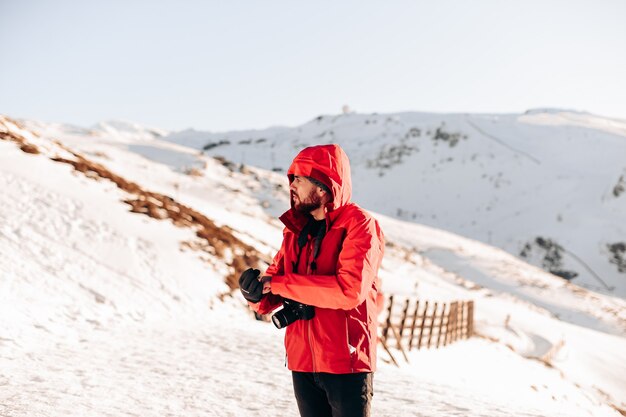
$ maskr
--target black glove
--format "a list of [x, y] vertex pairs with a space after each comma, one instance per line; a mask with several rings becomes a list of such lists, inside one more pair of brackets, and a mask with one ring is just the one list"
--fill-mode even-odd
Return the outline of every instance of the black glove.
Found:
[[264, 294], [262, 293], [263, 289], [263, 283], [257, 279], [260, 274], [260, 270], [256, 269], [249, 268], [240, 275], [239, 282], [239, 286], [242, 294], [245, 299], [250, 302], [255, 303], [259, 302], [263, 298]]

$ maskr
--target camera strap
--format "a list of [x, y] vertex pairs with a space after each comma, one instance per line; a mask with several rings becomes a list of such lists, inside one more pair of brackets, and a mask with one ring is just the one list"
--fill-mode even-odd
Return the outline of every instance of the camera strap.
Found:
[[[312, 216], [303, 228], [298, 236], [298, 247], [296, 260], [292, 262], [293, 270], [296, 274], [302, 250], [307, 243], [309, 234], [313, 231], [315, 224], [315, 220]], [[317, 269], [316, 260], [321, 246], [321, 242], [326, 232], [325, 224], [323, 224], [318, 229], [314, 237], [313, 256], [313, 260], [311, 264], [311, 268], [315, 273], [316, 267]]]
[[325, 224], [322, 224], [319, 228], [317, 232], [314, 241], [314, 243], [313, 260], [310, 265], [313, 272], [315, 272], [317, 268], [316, 259], [319, 254], [319, 252], [321, 245], [322, 240], [325, 235], [326, 231], [326, 229]]

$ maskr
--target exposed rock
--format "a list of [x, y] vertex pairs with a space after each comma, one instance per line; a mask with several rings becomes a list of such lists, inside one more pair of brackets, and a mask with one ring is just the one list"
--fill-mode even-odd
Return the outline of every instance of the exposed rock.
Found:
[[576, 271], [567, 270], [563, 268], [563, 254], [566, 250], [554, 240], [538, 236], [533, 242], [527, 242], [520, 252], [520, 257], [527, 259], [531, 258], [533, 253], [539, 257], [542, 269], [567, 280], [571, 280], [579, 275]]
[[622, 175], [621, 175], [617, 183], [614, 187], [612, 191], [612, 192], [615, 197], [619, 197], [620, 195], [626, 191], [626, 178]]
[[231, 142], [228, 140], [221, 140], [217, 142], [211, 142], [204, 145], [202, 149], [206, 151], [214, 148], [220, 146], [225, 145], [229, 145]]
[[607, 245], [608, 249], [612, 255], [609, 262], [616, 265], [620, 273], [626, 273], [626, 242], [616, 242], [618, 243], [609, 244]]

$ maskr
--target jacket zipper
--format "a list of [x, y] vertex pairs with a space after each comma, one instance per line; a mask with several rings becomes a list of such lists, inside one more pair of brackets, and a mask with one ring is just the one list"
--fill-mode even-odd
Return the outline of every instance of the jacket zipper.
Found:
[[[313, 372], [316, 372], [315, 356], [313, 346], [311, 335], [311, 320], [307, 320], [307, 333], [309, 344], [311, 355], [312, 362]], [[310, 269], [310, 265], [309, 261], [311, 253], [311, 239], [309, 238], [307, 243], [305, 256], [306, 274], [309, 275], [311, 271]]]
[[348, 316], [346, 312], [344, 315], [345, 316], [346, 328], [347, 348], [348, 350], [350, 363], [351, 373], [354, 373], [353, 353], [350, 348], [351, 348], [349, 335], [348, 322]]

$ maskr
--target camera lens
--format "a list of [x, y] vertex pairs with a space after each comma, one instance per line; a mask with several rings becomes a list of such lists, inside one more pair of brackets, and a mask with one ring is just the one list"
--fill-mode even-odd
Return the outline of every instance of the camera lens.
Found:
[[275, 313], [271, 318], [275, 326], [279, 329], [281, 329], [289, 325], [299, 319], [308, 320], [312, 319], [315, 315], [315, 310], [313, 306], [306, 305], [289, 299], [283, 299], [283, 308]]
[[296, 312], [291, 307], [285, 306], [284, 308], [278, 311], [271, 317], [272, 321], [277, 328], [280, 329], [284, 328], [298, 319]]

